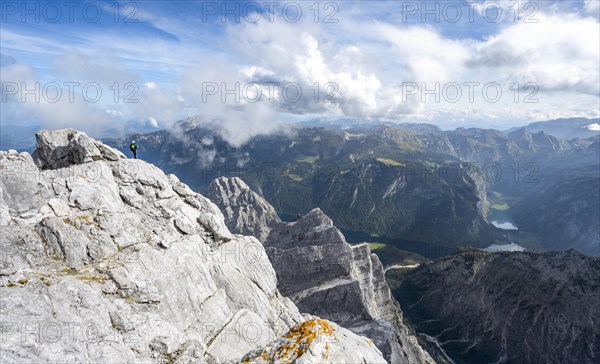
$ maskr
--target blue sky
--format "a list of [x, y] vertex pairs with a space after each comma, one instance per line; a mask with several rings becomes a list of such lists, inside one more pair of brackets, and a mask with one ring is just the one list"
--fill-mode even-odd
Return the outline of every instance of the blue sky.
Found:
[[[255, 2], [134, 1], [130, 2], [84, 1], [70, 8], [65, 1], [3, 2], [0, 40], [2, 91], [1, 125], [36, 123], [46, 127], [77, 127], [94, 134], [135, 119], [166, 127], [190, 115], [229, 124], [232, 140], [241, 141], [249, 135], [268, 131], [281, 122], [319, 117], [337, 118], [341, 117], [430, 122], [446, 128], [473, 126], [506, 128], [531, 121], [574, 116], [598, 117], [599, 97], [599, 1], [480, 1], [467, 4], [463, 1], [327, 1]], [[23, 88], [36, 90], [41, 96], [23, 95]], [[230, 88], [242, 96], [237, 98], [223, 91]], [[78, 83], [71, 90], [64, 83]], [[94, 98], [98, 88], [103, 96]], [[294, 97], [299, 89], [303, 97]]]

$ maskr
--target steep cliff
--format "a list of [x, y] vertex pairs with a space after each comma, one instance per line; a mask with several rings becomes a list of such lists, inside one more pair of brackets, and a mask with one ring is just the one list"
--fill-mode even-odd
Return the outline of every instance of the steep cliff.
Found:
[[[207, 196], [224, 211], [233, 232], [247, 234], [257, 229], [247, 222], [261, 223], [263, 228], [270, 231], [263, 244], [277, 274], [278, 287], [282, 294], [292, 299], [301, 311], [327, 318], [352, 331], [371, 338], [390, 363], [413, 363], [434, 362], [431, 358], [418, 344], [416, 338], [403, 322], [402, 313], [396, 305], [384, 277], [383, 267], [376, 255], [371, 254], [367, 245], [350, 246], [345, 240], [343, 235], [333, 224], [332, 220], [316, 208], [292, 224], [271, 218], [265, 219], [263, 211], [273, 209], [264, 207], [269, 204], [260, 196], [254, 192], [239, 178], [219, 178], [213, 182], [206, 192]], [[231, 206], [241, 202], [238, 198], [240, 194], [252, 197], [243, 200], [252, 203], [237, 211], [247, 211], [251, 216], [240, 218], [233, 212], [227, 217], [227, 211], [232, 211]], [[236, 191], [230, 195], [225, 191]]]
[[275, 210], [269, 203], [249, 189], [247, 185], [238, 178], [230, 178], [221, 177], [216, 182], [211, 184], [205, 191], [204, 194], [214, 201], [227, 201], [228, 203], [219, 205], [224, 215], [226, 224], [231, 230], [244, 235], [251, 235], [256, 237], [260, 241], [264, 241], [267, 237], [271, 228], [281, 222]]

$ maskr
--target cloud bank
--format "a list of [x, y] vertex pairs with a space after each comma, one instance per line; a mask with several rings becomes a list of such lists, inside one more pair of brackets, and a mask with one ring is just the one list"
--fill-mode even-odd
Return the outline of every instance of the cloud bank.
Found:
[[[373, 2], [372, 6], [361, 2], [340, 3], [332, 23], [324, 23], [322, 12], [317, 22], [307, 5], [301, 18], [293, 23], [277, 12], [272, 14], [273, 21], [250, 22], [219, 18], [206, 23], [197, 8], [169, 7], [166, 3], [140, 2], [139, 23], [128, 26], [131, 33], [120, 33], [119, 23], [102, 32], [88, 24], [78, 22], [79, 35], [63, 27], [55, 36], [45, 32], [44, 25], [8, 23], [2, 34], [1, 64], [3, 108], [0, 116], [2, 125], [36, 122], [50, 128], [72, 126], [97, 134], [126, 125], [129, 120], [145, 120], [150, 126], [167, 128], [191, 115], [219, 123], [221, 133], [234, 145], [239, 145], [253, 135], [275, 131], [286, 120], [302, 117], [343, 117], [373, 119], [428, 121], [446, 127], [469, 125], [487, 126], [558, 117], [581, 116], [598, 117], [600, 33], [598, 1], [583, 1], [570, 8], [562, 3], [544, 2], [529, 20], [509, 18], [495, 24], [472, 23], [468, 18], [456, 22], [404, 22], [394, 15], [402, 11], [402, 2]], [[80, 86], [57, 100], [45, 96], [36, 102], [23, 102], [27, 87], [38, 82], [42, 88], [52, 82], [60, 84], [78, 82]], [[92, 82], [102, 90], [102, 97], [94, 102], [81, 88]], [[487, 2], [474, 5], [475, 17], [481, 17]], [[9, 83], [20, 87], [17, 91], [4, 86]]]

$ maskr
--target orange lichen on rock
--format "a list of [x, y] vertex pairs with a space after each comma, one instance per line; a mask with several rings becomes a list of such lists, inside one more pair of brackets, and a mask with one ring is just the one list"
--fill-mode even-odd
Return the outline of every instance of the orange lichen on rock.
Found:
[[[274, 343], [267, 345], [261, 352], [254, 355], [245, 357], [241, 362], [246, 363], [259, 358], [263, 361], [271, 363], [276, 362], [290, 363], [295, 359], [300, 357], [306, 353], [317, 338], [324, 340], [334, 339], [335, 328], [328, 321], [320, 319], [312, 319], [303, 322], [291, 328], [282, 339]], [[325, 341], [323, 356], [327, 359], [329, 347], [329, 344]]]

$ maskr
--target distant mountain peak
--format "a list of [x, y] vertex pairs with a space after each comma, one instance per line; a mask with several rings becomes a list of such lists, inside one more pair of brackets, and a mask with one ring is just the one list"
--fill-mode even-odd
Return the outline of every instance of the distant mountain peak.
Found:
[[590, 128], [587, 126], [598, 124], [600, 119], [592, 119], [582, 117], [578, 118], [564, 118], [552, 120], [535, 122], [522, 127], [514, 128], [508, 130], [508, 134], [517, 130], [524, 129], [530, 132], [535, 133], [541, 131], [558, 139], [570, 140], [576, 138], [588, 138], [597, 135], [600, 128], [596, 129], [595, 127]]

